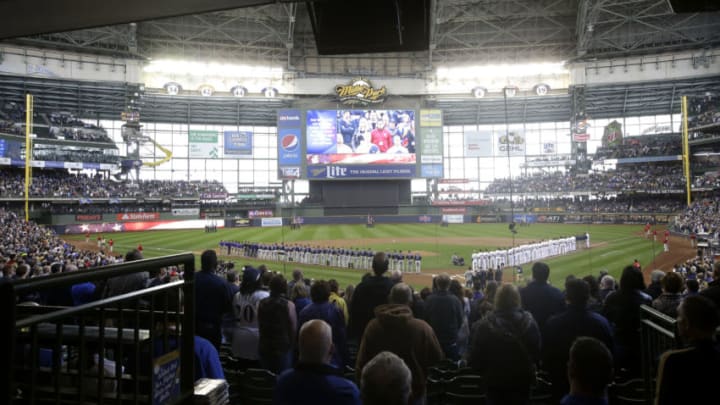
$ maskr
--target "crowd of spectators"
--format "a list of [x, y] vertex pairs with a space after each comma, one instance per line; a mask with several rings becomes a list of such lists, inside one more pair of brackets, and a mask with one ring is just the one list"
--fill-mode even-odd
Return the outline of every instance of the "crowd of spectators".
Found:
[[109, 137], [104, 129], [98, 126], [84, 122], [71, 114], [66, 112], [52, 113], [47, 115], [50, 125], [49, 134], [51, 138], [80, 141], [107, 143], [113, 143], [112, 139]]
[[[146, 198], [168, 197], [183, 198], [199, 198], [205, 195], [227, 195], [227, 191], [219, 181], [177, 181], [143, 180], [134, 182], [122, 181], [110, 181], [99, 176], [74, 175], [65, 170], [58, 170], [34, 170], [30, 191], [31, 197], [66, 198], [133, 198], [137, 197]], [[3, 168], [0, 172], [0, 194], [6, 197], [14, 197], [18, 198], [24, 196], [24, 171], [19, 169]]]
[[630, 137], [624, 139], [623, 144], [604, 147], [599, 147], [594, 156], [594, 160], [647, 157], [679, 155], [682, 153], [681, 140], [680, 135], [652, 136]]
[[713, 238], [720, 238], [720, 196], [700, 199], [695, 201], [680, 214], [676, 218], [672, 226], [675, 231], [686, 234], [695, 234], [708, 233]]
[[[535, 210], [540, 211], [557, 211], [573, 213], [593, 213], [597, 212], [606, 213], [652, 213], [675, 212], [681, 211], [686, 205], [681, 197], [673, 197], [661, 195], [635, 196], [620, 195], [609, 197], [601, 197], [593, 199], [582, 197], [552, 198], [528, 198], [516, 201], [513, 206], [517, 209], [527, 212]], [[509, 200], [505, 199], [494, 200], [494, 206], [509, 206]]]
[[75, 162], [92, 163], [97, 163], [118, 164], [120, 159], [118, 155], [107, 154], [100, 150], [81, 150], [64, 148], [62, 149], [56, 148], [43, 150], [36, 148], [33, 152], [33, 159], [43, 161]]
[[[195, 276], [196, 333], [201, 344], [217, 348], [206, 352], [219, 364], [217, 350], [227, 345], [241, 367], [263, 367], [279, 375], [275, 395], [281, 404], [301, 391], [311, 398], [337, 398], [336, 403], [382, 403], [394, 394], [404, 403], [423, 403], [428, 370], [445, 360], [465, 362], [472, 371], [483, 376], [488, 400], [494, 403], [527, 403], [538, 367], [549, 377], [555, 398], [584, 394], [578, 384], [592, 384], [594, 395], [604, 396], [614, 368], [629, 376], [640, 376], [639, 305], [645, 304], [690, 323], [697, 322], [692, 304], [711, 309], [715, 317], [703, 318], [704, 325], [718, 326], [714, 303], [720, 296], [720, 266], [712, 267], [711, 258], [698, 258], [677, 265], [673, 272], [653, 272], [651, 285], [646, 286], [638, 263], [625, 268], [618, 284], [610, 275], [567, 277], [564, 291], [549, 285], [550, 267], [537, 261], [532, 267], [532, 280], [525, 286], [493, 281], [463, 287], [458, 280], [441, 273], [433, 279], [433, 286], [418, 292], [403, 282], [399, 270], [386, 277], [391, 261], [384, 252], [374, 254], [371, 270], [356, 287], [348, 286], [342, 291], [334, 280], [307, 280], [296, 270], [291, 281], [265, 267], [244, 266], [239, 273], [233, 266], [220, 263], [213, 249], [201, 255], [201, 269]], [[0, 257], [4, 278], [17, 279], [98, 266], [123, 260], [101, 252], [85, 252], [63, 242], [46, 229], [24, 221], [14, 213], [0, 210], [0, 226], [7, 230], [0, 240]], [[74, 286], [68, 291], [25, 297], [20, 300], [70, 306], [91, 302], [112, 292], [120, 294], [182, 278], [176, 269], [161, 269], [158, 274], [134, 275], [131, 280]], [[591, 379], [576, 369], [582, 361], [582, 346], [602, 359], [602, 373]], [[660, 400], [675, 393], [670, 382], [659, 379]], [[345, 366], [354, 367], [360, 387], [341, 376]], [[660, 367], [666, 372], [674, 371], [672, 352]], [[684, 330], [679, 331], [695, 348], [692, 329]], [[140, 259], [141, 253], [133, 249], [124, 260]], [[581, 336], [590, 337], [591, 341], [576, 339]]]
[[720, 175], [716, 172], [712, 174], [706, 174], [702, 176], [698, 176], [693, 180], [692, 185], [693, 188], [712, 189], [720, 189]]
[[[23, 218], [14, 212], [4, 210], [0, 208], [0, 225], [3, 230], [0, 240], [0, 266], [2, 266], [3, 278], [22, 279], [40, 277], [50, 274], [73, 271], [80, 269], [102, 266], [122, 261], [122, 256], [116, 257], [109, 252], [82, 250], [58, 238], [50, 229], [38, 225], [33, 222], [25, 222]], [[43, 303], [55, 302], [57, 294], [49, 293], [46, 297], [33, 297]], [[64, 301], [63, 305], [67, 305], [69, 301]], [[69, 294], [63, 297], [68, 298]]]
[[579, 175], [569, 172], [537, 173], [512, 179], [495, 179], [486, 189], [486, 194], [498, 194], [511, 192], [519, 194], [574, 192], [590, 191], [595, 192], [650, 191], [658, 192], [664, 190], [682, 190], [685, 186], [685, 181], [681, 167], [650, 165], [645, 165], [606, 171], [594, 171], [587, 175]]
[[[84, 122], [68, 112], [54, 112], [49, 114], [41, 114], [35, 113], [34, 118], [35, 123], [38, 129], [43, 125], [47, 125], [47, 131], [41, 130], [35, 131], [38, 136], [47, 137], [53, 139], [61, 139], [86, 142], [113, 143], [112, 139], [108, 136], [106, 131], [102, 127]], [[4, 103], [0, 109], [0, 132], [18, 135], [24, 135], [25, 109], [20, 105], [14, 102]], [[47, 123], [43, 120], [47, 117]]]

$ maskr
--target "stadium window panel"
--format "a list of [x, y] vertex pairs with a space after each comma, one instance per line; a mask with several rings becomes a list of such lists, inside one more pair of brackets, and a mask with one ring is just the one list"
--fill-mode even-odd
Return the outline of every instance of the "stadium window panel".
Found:
[[253, 142], [253, 147], [256, 148], [269, 148], [269, 138], [268, 134], [264, 133], [254, 133]]
[[478, 163], [479, 158], [472, 157], [468, 157], [463, 159], [464, 163], [464, 168], [465, 174], [462, 178], [473, 179], [478, 179], [479, 175], [479, 161]]
[[271, 154], [271, 150], [269, 148], [261, 147], [254, 147], [253, 150], [253, 157], [256, 158], [265, 159], [269, 158], [274, 157], [277, 155], [275, 154]]
[[448, 170], [447, 177], [453, 179], [465, 178], [464, 177], [463, 165], [455, 165], [451, 166]]
[[238, 168], [240, 176], [245, 177], [248, 173], [252, 173], [254, 169], [254, 160], [238, 160]]
[[185, 159], [172, 159], [170, 163], [171, 165], [171, 170], [175, 172], [180, 172], [184, 173], [187, 171], [188, 165], [188, 161]]
[[638, 117], [640, 126], [643, 127], [655, 126], [657, 124], [656, 117], [656, 116], [652, 115], [654, 116], [642, 116]]
[[[222, 161], [218, 159], [206, 159], [205, 162], [205, 170], [208, 172], [220, 172], [222, 168]], [[212, 176], [208, 176], [208, 178], [212, 179], [213, 177]]]
[[155, 142], [156, 142], [161, 145], [166, 146], [172, 146], [174, 141], [173, 132], [171, 131], [157, 131], [152, 134], [154, 138]]
[[169, 148], [172, 152], [173, 156], [173, 160], [180, 159], [184, 159], [188, 157], [188, 146], [178, 146], [174, 145]]
[[173, 172], [165, 170], [156, 170], [151, 174], [153, 175], [152, 179], [155, 180], [174, 180], [173, 177]]
[[278, 178], [277, 171], [273, 172], [268, 172], [268, 175], [270, 183], [276, 185], [280, 185], [282, 184], [282, 180]]
[[238, 164], [238, 163], [236, 159], [226, 159], [222, 160], [222, 169], [224, 172], [228, 172], [233, 173], [237, 176]]
[[257, 187], [267, 187], [269, 184], [269, 173], [267, 172], [259, 171], [261, 172], [256, 172], [254, 178], [253, 185]]
[[172, 131], [173, 129], [173, 125], [169, 123], [156, 123], [155, 128], [156, 131]]

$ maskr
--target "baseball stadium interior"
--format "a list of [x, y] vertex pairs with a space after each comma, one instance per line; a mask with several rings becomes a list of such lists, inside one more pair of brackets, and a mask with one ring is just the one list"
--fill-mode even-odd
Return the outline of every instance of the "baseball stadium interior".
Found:
[[720, 397], [720, 266], [720, 0], [248, 0], [81, 2], [66, 0], [7, 0], [0, 2], [0, 220], [0, 404], [564, 404], [712, 404]]

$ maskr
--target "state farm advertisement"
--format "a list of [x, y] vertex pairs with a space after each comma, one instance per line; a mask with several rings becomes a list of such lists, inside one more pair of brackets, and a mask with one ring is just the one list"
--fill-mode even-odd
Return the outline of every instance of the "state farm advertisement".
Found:
[[141, 212], [137, 213], [127, 213], [117, 214], [117, 221], [148, 221], [157, 220], [160, 218], [160, 214], [156, 212], [150, 212], [146, 213]]

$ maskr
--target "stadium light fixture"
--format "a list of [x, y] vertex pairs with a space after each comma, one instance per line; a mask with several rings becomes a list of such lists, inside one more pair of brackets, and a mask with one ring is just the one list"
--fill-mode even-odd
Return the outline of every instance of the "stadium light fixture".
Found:
[[268, 79], [282, 79], [283, 69], [278, 67], [226, 64], [211, 62], [201, 62], [174, 60], [151, 60], [143, 69], [144, 72], [151, 73], [158, 73], [174, 75], [199, 76], [208, 77], [208, 76], [223, 77], [257, 78]]

